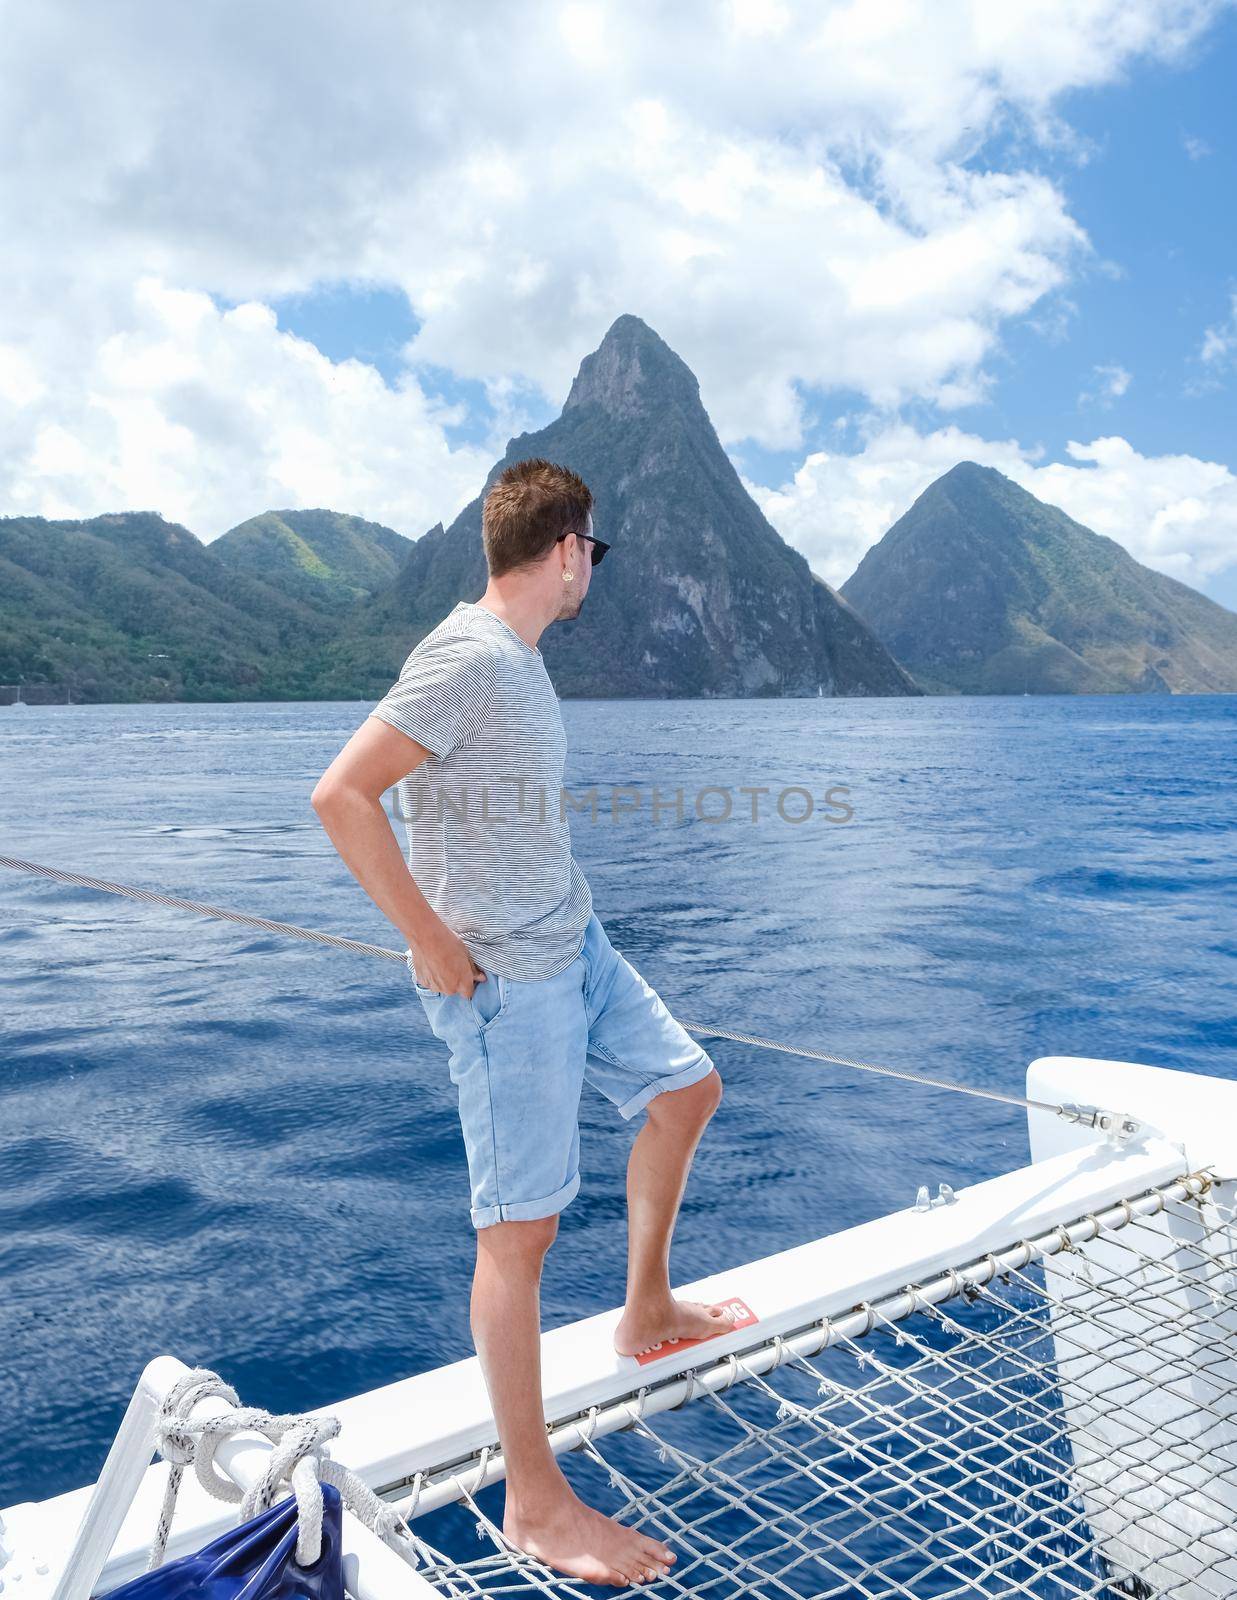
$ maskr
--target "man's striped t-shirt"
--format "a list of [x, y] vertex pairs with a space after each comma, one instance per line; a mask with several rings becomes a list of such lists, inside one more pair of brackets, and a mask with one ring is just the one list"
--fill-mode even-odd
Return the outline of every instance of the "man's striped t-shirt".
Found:
[[540, 651], [527, 644], [508, 624], [480, 604], [462, 602], [410, 652], [397, 681], [370, 714], [398, 729], [432, 753], [396, 786], [400, 811], [407, 827], [409, 869], [432, 908], [463, 941], [482, 970], [517, 979], [543, 979], [557, 974], [579, 954], [592, 910], [590, 889], [572, 854], [569, 828], [561, 798], [567, 744], [559, 704]]

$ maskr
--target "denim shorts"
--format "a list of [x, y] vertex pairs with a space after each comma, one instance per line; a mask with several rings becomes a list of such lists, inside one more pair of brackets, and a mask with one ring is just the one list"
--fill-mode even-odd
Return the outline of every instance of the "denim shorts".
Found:
[[472, 1224], [477, 1229], [505, 1220], [536, 1220], [561, 1211], [577, 1193], [580, 1185], [578, 1107], [585, 1079], [630, 1120], [657, 1094], [694, 1083], [714, 1070], [711, 1059], [672, 1016], [656, 993], [612, 945], [595, 913], [588, 922], [581, 951], [563, 971], [545, 980], [519, 980], [489, 973], [468, 998], [415, 986], [434, 1034], [448, 1046], [469, 1170]]

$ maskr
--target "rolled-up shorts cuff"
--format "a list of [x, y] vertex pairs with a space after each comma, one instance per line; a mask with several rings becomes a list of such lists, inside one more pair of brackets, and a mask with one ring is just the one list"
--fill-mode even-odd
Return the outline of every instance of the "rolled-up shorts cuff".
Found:
[[657, 1079], [646, 1085], [633, 1097], [617, 1107], [619, 1114], [626, 1119], [633, 1117], [661, 1092], [685, 1087], [706, 1077], [715, 1067], [709, 1055], [702, 1051], [699, 1059], [687, 1067]]
[[577, 1195], [580, 1185], [580, 1172], [578, 1168], [572, 1177], [557, 1190], [549, 1195], [534, 1200], [499, 1204], [483, 1208], [472, 1208], [470, 1213], [473, 1227], [479, 1229], [504, 1221], [520, 1221], [535, 1220], [552, 1215], [562, 1210]]

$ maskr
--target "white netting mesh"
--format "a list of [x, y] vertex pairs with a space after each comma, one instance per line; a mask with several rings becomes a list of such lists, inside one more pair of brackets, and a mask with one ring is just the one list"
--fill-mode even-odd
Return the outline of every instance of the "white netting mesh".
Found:
[[[582, 1497], [670, 1542], [679, 1558], [670, 1576], [640, 1591], [726, 1600], [733, 1596], [935, 1600], [946, 1596], [1156, 1596], [1158, 1600], [1217, 1600], [1237, 1594], [1237, 1266], [1232, 1211], [1217, 1190], [1195, 1200], [1179, 1184], [1138, 1199], [1149, 1217], [1130, 1206], [948, 1275], [950, 1289], [936, 1306], [916, 1291], [909, 1316], [893, 1297], [859, 1316], [818, 1323], [811, 1355], [798, 1335], [765, 1346], [767, 1373], [749, 1352], [729, 1367], [729, 1386], [701, 1387], [693, 1403], [657, 1413], [637, 1399], [624, 1430], [582, 1442], [563, 1464]], [[420, 1571], [445, 1595], [598, 1594], [509, 1549], [471, 1488], [468, 1466], [455, 1468], [464, 1503], [417, 1518], [416, 1532], [432, 1555]]]

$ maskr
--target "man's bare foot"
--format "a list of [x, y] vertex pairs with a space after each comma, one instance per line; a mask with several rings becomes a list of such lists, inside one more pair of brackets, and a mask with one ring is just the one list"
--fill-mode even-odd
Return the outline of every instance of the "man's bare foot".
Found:
[[735, 1314], [727, 1307], [710, 1307], [700, 1302], [671, 1300], [667, 1303], [648, 1306], [629, 1306], [617, 1326], [613, 1345], [619, 1355], [634, 1356], [668, 1340], [703, 1339], [728, 1331], [735, 1325]]
[[619, 1587], [653, 1581], [667, 1574], [676, 1557], [668, 1546], [589, 1507], [565, 1484], [565, 1491], [535, 1513], [511, 1504], [510, 1487], [502, 1531], [512, 1544], [559, 1572], [596, 1584]]

